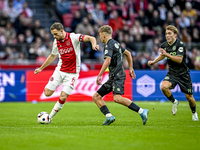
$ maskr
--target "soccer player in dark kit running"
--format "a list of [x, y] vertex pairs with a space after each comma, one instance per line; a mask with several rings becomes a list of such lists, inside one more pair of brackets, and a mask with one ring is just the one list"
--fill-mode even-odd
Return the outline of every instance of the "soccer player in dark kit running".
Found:
[[185, 93], [186, 99], [188, 100], [192, 113], [192, 120], [194, 121], [198, 121], [198, 116], [196, 110], [196, 104], [195, 100], [193, 96], [193, 91], [191, 78], [189, 72], [189, 70], [186, 64], [186, 49], [184, 43], [180, 40], [176, 38], [178, 34], [178, 31], [176, 27], [172, 25], [168, 25], [166, 28], [165, 35], [167, 41], [163, 43], [162, 44], [160, 49], [159, 50], [161, 53], [156, 59], [152, 61], [148, 61], [148, 65], [150, 66], [167, 57], [167, 61], [169, 66], [169, 70], [161, 85], [161, 89], [164, 95], [173, 103], [172, 109], [172, 113], [174, 116], [177, 112], [177, 107], [179, 102], [173, 96], [170, 90], [171, 89], [176, 88], [174, 87], [178, 84], [179, 85], [182, 92]]
[[102, 42], [106, 44], [104, 54], [105, 54], [104, 58], [105, 60], [103, 64], [99, 73], [96, 81], [97, 85], [101, 85], [101, 78], [108, 66], [109, 68], [109, 77], [108, 81], [103, 84], [93, 96], [93, 100], [100, 109], [101, 112], [106, 116], [106, 120], [104, 121], [102, 125], [109, 125], [116, 120], [115, 119], [115, 118], [110, 112], [102, 98], [104, 96], [112, 91], [113, 91], [113, 96], [114, 102], [121, 104], [138, 113], [139, 113], [143, 121], [143, 125], [145, 125], [147, 121], [147, 117], [148, 111], [147, 109], [143, 109], [138, 106], [129, 99], [121, 96], [124, 92], [124, 84], [126, 76], [125, 71], [123, 65], [123, 54], [125, 55], [129, 65], [129, 74], [132, 78], [133, 79], [137, 78], [133, 69], [131, 53], [127, 50], [122, 47], [118, 42], [113, 39], [112, 38], [112, 28], [107, 25], [103, 25], [99, 30], [99, 34]]

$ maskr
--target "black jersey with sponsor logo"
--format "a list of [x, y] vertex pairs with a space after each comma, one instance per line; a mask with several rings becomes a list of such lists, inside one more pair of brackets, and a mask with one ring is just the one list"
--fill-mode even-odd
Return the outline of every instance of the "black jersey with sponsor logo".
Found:
[[161, 44], [161, 48], [162, 48], [169, 54], [175, 56], [182, 56], [183, 58], [182, 63], [178, 64], [180, 63], [175, 62], [168, 58], [167, 61], [167, 62], [169, 66], [169, 73], [173, 73], [171, 74], [178, 76], [186, 73], [190, 71], [189, 70], [186, 64], [186, 49], [184, 44], [181, 40], [177, 39], [176, 40], [173, 44], [170, 45], [167, 41]]
[[108, 57], [112, 58], [111, 59], [111, 62], [109, 66], [109, 76], [116, 76], [120, 77], [121, 76], [125, 76], [125, 73], [123, 65], [123, 54], [125, 51], [125, 50], [118, 42], [113, 39], [109, 39], [105, 46], [104, 57], [104, 59]]

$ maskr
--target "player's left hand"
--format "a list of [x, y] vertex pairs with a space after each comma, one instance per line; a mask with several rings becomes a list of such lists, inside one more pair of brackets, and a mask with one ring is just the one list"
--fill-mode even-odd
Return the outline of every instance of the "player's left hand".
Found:
[[102, 85], [101, 80], [101, 76], [98, 76], [96, 81], [97, 85]]
[[136, 79], [136, 77], [135, 73], [133, 69], [132, 69], [130, 70], [129, 71], [129, 75], [130, 75], [132, 79]]
[[99, 45], [96, 45], [92, 46], [92, 49], [96, 51], [99, 50]]

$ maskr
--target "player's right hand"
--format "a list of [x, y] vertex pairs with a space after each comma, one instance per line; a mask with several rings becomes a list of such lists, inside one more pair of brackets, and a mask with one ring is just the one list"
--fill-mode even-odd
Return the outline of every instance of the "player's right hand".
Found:
[[34, 73], [35, 75], [42, 71], [42, 69], [38, 68], [36, 69], [35, 69]]
[[98, 76], [96, 81], [97, 85], [102, 85], [101, 80], [101, 76]]
[[136, 79], [136, 77], [135, 73], [133, 69], [132, 69], [130, 70], [129, 71], [129, 75], [130, 75], [132, 79]]
[[148, 65], [149, 67], [155, 63], [152, 61], [148, 61]]

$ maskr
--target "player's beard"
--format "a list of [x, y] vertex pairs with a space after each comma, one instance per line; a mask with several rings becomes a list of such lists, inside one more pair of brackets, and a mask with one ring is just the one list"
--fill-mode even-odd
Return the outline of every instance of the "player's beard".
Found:
[[58, 37], [57, 39], [58, 41], [62, 40], [62, 37]]

